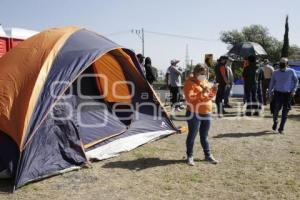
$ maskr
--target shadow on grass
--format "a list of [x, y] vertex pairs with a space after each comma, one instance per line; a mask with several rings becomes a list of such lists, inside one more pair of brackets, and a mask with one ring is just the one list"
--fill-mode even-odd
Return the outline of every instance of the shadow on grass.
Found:
[[162, 166], [165, 166], [173, 164], [185, 163], [187, 161], [180, 159], [182, 160], [162, 160], [158, 158], [139, 158], [141, 159], [126, 161], [117, 161], [108, 163], [103, 166], [103, 168], [116, 168], [127, 169], [132, 170], [139, 171], [150, 168]]
[[216, 136], [212, 137], [215, 138], [234, 138], [251, 137], [257, 137], [267, 135], [274, 135], [274, 133], [270, 131], [260, 131], [262, 132], [258, 132], [242, 133], [230, 133], [220, 134]]
[[0, 193], [9, 193], [13, 191], [13, 180], [11, 179], [0, 179]]
[[[288, 120], [300, 121], [300, 115], [298, 114], [288, 114]], [[271, 115], [267, 115], [269, 116], [264, 116], [264, 118], [271, 118], [272, 120], [273, 116]], [[281, 117], [281, 115], [279, 115], [279, 120]]]
[[[239, 117], [243, 117], [244, 115], [244, 113], [240, 112], [232, 112], [224, 114], [221, 115], [223, 119], [224, 118]], [[215, 115], [216, 117], [218, 116], [216, 115]]]

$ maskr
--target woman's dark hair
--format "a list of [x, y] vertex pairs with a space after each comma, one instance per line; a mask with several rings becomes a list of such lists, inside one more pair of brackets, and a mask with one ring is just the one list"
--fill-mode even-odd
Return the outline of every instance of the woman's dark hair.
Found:
[[150, 57], [146, 57], [145, 60], [145, 65], [148, 64], [152, 65], [151, 64], [151, 58]]
[[207, 70], [207, 68], [206, 67], [201, 65], [202, 64], [198, 64], [194, 67], [193, 71], [194, 75], [196, 73], [200, 73]]

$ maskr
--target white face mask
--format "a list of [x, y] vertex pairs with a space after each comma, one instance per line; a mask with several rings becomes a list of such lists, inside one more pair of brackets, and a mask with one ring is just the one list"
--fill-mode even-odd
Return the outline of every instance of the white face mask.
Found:
[[206, 75], [200, 75], [196, 77], [198, 78], [197, 79], [200, 81], [202, 81], [207, 79]]

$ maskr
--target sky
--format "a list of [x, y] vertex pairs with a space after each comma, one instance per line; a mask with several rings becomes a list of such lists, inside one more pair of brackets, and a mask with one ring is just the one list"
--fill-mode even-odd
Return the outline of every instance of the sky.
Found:
[[[139, 0], [0, 0], [0, 23], [5, 27], [16, 27], [40, 31], [54, 27], [61, 27], [70, 25], [74, 25], [89, 29], [105, 36], [121, 45], [134, 50], [137, 54], [142, 52], [142, 43], [140, 38], [130, 30], [134, 29], [145, 29], [145, 56], [151, 57], [153, 66], [165, 71], [169, 65], [171, 59], [178, 59], [181, 61], [178, 65], [185, 66], [187, 48], [190, 60], [193, 60], [193, 64], [203, 62], [205, 53], [212, 53], [215, 59], [227, 52], [228, 46], [219, 40], [220, 32], [234, 29], [241, 30], [244, 26], [248, 26], [254, 24], [259, 24], [268, 28], [271, 35], [283, 41], [285, 16], [289, 14], [290, 38], [290, 43], [300, 45], [300, 0], [294, 0], [277, 1], [267, 0], [252, 0], [250, 1], [240, 0]], [[181, 38], [155, 34], [149, 32], [166, 33], [200, 38], [204, 40], [194, 40], [186, 38]]]

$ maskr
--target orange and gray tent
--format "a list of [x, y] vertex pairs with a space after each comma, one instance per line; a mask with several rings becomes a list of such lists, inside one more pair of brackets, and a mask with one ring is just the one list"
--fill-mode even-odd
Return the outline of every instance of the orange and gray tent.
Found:
[[76, 27], [65, 27], [44, 31], [26, 40], [0, 58], [0, 173], [13, 177], [15, 189], [29, 182], [84, 166], [91, 160], [101, 160], [115, 156], [124, 151], [128, 151], [148, 142], [167, 136], [177, 131], [167, 115], [153, 89], [147, 82], [143, 74], [134, 52], [121, 46], [102, 36], [90, 31]]

